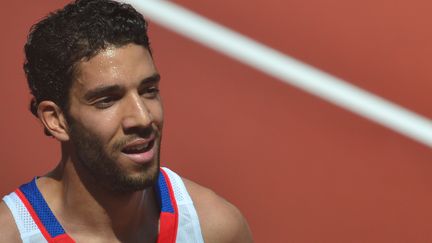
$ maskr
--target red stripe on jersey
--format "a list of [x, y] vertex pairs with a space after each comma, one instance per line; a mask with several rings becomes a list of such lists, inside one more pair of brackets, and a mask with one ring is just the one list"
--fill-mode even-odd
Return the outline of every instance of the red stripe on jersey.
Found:
[[49, 243], [75, 243], [75, 242], [70, 236], [65, 233], [66, 234], [62, 234], [57, 236], [52, 239]]
[[157, 243], [175, 243], [177, 234], [178, 224], [178, 209], [173, 190], [172, 185], [166, 172], [161, 168], [160, 173], [163, 173], [169, 192], [169, 194], [174, 212], [175, 213], [161, 212], [160, 217], [160, 230], [158, 238]]
[[27, 209], [34, 221], [44, 237], [48, 242], [52, 242], [52, 238], [51, 236], [46, 229], [37, 215], [35, 211], [23, 193], [18, 189], [14, 191], [15, 192], [23, 203]]
[[177, 225], [175, 221], [175, 214], [165, 212], [161, 212], [160, 217], [160, 226], [158, 238], [157, 243], [174, 243], [176, 239], [176, 229]]

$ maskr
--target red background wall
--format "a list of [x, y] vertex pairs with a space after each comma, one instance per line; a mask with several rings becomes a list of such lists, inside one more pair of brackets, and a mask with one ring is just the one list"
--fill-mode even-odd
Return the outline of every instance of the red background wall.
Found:
[[[432, 166], [430, 149], [383, 127], [278, 81], [156, 25], [151, 23], [150, 30], [156, 61], [162, 75], [162, 90], [166, 112], [163, 151], [163, 163], [185, 176], [211, 188], [238, 206], [247, 218], [257, 242], [432, 242]], [[432, 2], [419, 0], [411, 1], [367, 0], [357, 2], [337, 0], [321, 1], [300, 0], [206, 1], [176, 0], [175, 2], [266, 44], [428, 117], [432, 117], [431, 101], [432, 75], [431, 69], [432, 39], [430, 10]], [[62, 6], [68, 1], [53, 0], [35, 1], [16, 0], [3, 2], [0, 11], [1, 46], [0, 69], [1, 114], [0, 127], [1, 179], [0, 194], [4, 194], [36, 175], [40, 175], [56, 165], [59, 159], [59, 146], [57, 142], [44, 136], [40, 125], [27, 110], [29, 96], [21, 66], [23, 62], [23, 47], [29, 27], [49, 11]]]

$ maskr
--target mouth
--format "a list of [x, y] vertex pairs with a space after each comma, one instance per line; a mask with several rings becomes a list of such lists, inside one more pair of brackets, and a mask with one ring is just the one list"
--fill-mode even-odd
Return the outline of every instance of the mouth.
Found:
[[121, 151], [123, 155], [124, 155], [136, 163], [140, 164], [144, 164], [152, 161], [155, 155], [155, 139], [153, 138], [151, 139], [137, 139], [126, 145]]
[[136, 142], [133, 144], [131, 144], [122, 149], [122, 152], [126, 154], [135, 154], [144, 153], [148, 151], [153, 147], [154, 143], [154, 139], [148, 142], [140, 141], [142, 142]]

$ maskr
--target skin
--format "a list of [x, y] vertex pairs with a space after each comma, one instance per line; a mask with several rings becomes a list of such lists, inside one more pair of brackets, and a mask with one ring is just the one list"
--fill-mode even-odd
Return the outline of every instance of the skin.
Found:
[[[129, 44], [122, 47], [109, 47], [91, 59], [78, 64], [78, 75], [72, 86], [70, 93], [70, 107], [68, 116], [52, 101], [42, 101], [38, 108], [39, 118], [45, 127], [55, 138], [61, 142], [62, 156], [60, 163], [54, 170], [37, 180], [37, 185], [51, 209], [67, 233], [77, 242], [156, 242], [159, 224], [158, 206], [152, 188], [148, 186], [148, 182], [153, 180], [159, 167], [159, 149], [163, 124], [163, 115], [162, 102], [158, 92], [158, 72], [148, 51], [143, 47], [133, 44]], [[185, 185], [195, 205], [199, 219], [205, 243], [252, 242], [251, 234], [246, 222], [239, 210], [210, 190], [184, 178]], [[89, 140], [93, 143], [98, 143], [105, 162], [110, 161], [119, 173], [129, 181], [140, 182], [143, 188], [139, 190], [127, 190], [127, 185], [115, 190], [111, 189], [118, 181], [109, 181], [110, 176], [104, 177], [103, 173], [88, 166], [93, 154], [85, 154], [78, 144], [77, 139]], [[143, 164], [137, 163], [122, 152], [122, 144], [139, 139], [147, 139], [154, 137], [154, 155]], [[0, 242], [20, 242], [19, 234], [9, 209], [1, 201], [0, 208]], [[96, 90], [106, 90], [105, 87], [112, 87], [109, 92], [92, 92]], [[77, 131], [82, 135], [77, 137]]]

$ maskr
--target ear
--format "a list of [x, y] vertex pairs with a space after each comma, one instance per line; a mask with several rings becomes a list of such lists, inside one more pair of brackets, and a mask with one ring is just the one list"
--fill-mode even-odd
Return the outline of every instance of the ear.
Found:
[[68, 141], [69, 139], [68, 129], [67, 122], [65, 118], [64, 114], [60, 108], [54, 102], [50, 101], [42, 101], [38, 106], [37, 112], [39, 119], [42, 123], [47, 131], [54, 137], [58, 140], [62, 142]]

